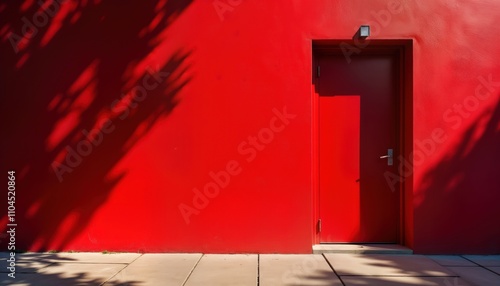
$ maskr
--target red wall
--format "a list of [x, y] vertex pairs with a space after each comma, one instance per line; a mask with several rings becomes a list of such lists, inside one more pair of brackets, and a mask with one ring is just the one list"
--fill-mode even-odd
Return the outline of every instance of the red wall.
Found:
[[[463, 1], [261, 1], [239, 0], [193, 1], [61, 1], [41, 9], [36, 0], [0, 4], [0, 83], [2, 131], [0, 166], [7, 184], [7, 170], [16, 170], [16, 248], [23, 250], [66, 250], [97, 251], [310, 253], [316, 237], [313, 231], [314, 204], [313, 111], [311, 87], [312, 41], [323, 39], [351, 39], [361, 23], [372, 25], [372, 39], [413, 39], [413, 118], [414, 160], [411, 164], [406, 207], [406, 243], [418, 253], [500, 253], [500, 184], [498, 179], [500, 156], [500, 42], [496, 40], [500, 27], [496, 24], [500, 9], [499, 1], [485, 0], [474, 3]], [[7, 227], [7, 203], [2, 204], [0, 228]], [[8, 235], [0, 236], [2, 247], [7, 247]], [[433, 140], [433, 133], [446, 140]], [[205, 190], [209, 197], [196, 194]]]

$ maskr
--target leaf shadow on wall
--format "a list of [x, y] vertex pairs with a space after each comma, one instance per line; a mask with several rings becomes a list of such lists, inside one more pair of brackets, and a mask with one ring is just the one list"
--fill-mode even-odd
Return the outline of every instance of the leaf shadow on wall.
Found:
[[500, 199], [499, 163], [500, 159], [500, 102], [496, 94], [497, 103], [485, 108], [479, 107], [477, 111], [472, 111], [469, 116], [475, 116], [474, 112], [482, 112], [469, 127], [461, 129], [457, 121], [457, 132], [464, 132], [455, 141], [453, 147], [446, 151], [438, 163], [427, 171], [420, 183], [422, 191], [415, 199], [421, 203], [415, 208], [415, 216], [422, 222], [426, 223], [426, 227], [420, 227], [419, 240], [423, 246], [427, 246], [431, 249], [440, 249], [445, 253], [465, 253], [477, 253], [479, 249], [484, 249], [487, 254], [500, 253], [500, 227], [498, 220], [500, 213], [498, 206]]
[[[168, 116], [179, 103], [177, 95], [191, 78], [185, 74], [189, 69], [188, 59], [191, 51], [177, 47], [165, 37], [165, 31], [192, 1], [151, 0], [147, 1], [65, 1], [46, 25], [38, 27], [37, 32], [28, 41], [22, 42], [16, 55], [5, 31], [21, 33], [24, 19], [30, 20], [40, 7], [33, 0], [0, 5], [0, 29], [3, 38], [0, 52], [2, 65], [0, 89], [3, 101], [1, 107], [2, 129], [9, 137], [1, 142], [2, 173], [14, 168], [17, 177], [16, 220], [18, 224], [16, 246], [18, 250], [42, 251], [51, 249], [62, 250], [86, 227], [96, 210], [105, 203], [113, 189], [125, 174], [110, 178], [110, 171], [154, 125], [157, 121]], [[173, 52], [157, 51], [158, 46], [166, 43]], [[7, 214], [3, 212], [1, 220], [3, 228], [7, 223]], [[153, 51], [165, 58], [150, 60]], [[4, 236], [0, 244], [5, 248], [7, 242]], [[72, 152], [80, 155], [78, 160]]]

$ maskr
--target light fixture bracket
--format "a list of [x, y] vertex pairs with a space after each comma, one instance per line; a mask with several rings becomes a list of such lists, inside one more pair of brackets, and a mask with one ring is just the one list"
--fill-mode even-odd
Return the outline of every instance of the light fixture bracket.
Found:
[[361, 25], [359, 29], [359, 37], [362, 38], [366, 38], [370, 36], [370, 26], [368, 25]]

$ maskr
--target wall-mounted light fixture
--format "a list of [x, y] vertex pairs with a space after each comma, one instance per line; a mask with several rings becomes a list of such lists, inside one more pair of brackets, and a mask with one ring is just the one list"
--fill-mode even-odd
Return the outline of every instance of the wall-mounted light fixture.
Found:
[[359, 31], [359, 37], [362, 38], [368, 38], [366, 37], [370, 36], [370, 26], [368, 25], [361, 25]]

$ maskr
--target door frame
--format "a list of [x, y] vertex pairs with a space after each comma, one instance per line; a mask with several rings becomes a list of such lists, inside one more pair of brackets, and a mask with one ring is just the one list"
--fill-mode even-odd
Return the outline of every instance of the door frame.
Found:
[[[413, 39], [407, 39], [375, 40], [371, 39], [364, 42], [358, 39], [339, 39], [337, 40], [312, 40], [311, 49], [312, 53], [311, 68], [311, 84], [312, 146], [312, 211], [312, 244], [320, 244], [319, 219], [319, 197], [320, 193], [319, 186], [319, 95], [315, 88], [318, 79], [316, 75], [317, 62], [316, 58], [318, 54], [325, 53], [342, 55], [346, 48], [359, 54], [374, 55], [392, 50], [399, 54], [400, 72], [398, 102], [397, 111], [400, 122], [398, 127], [399, 147], [401, 151], [400, 155], [409, 159], [413, 151]], [[413, 170], [404, 169], [397, 174], [400, 180], [396, 191], [400, 191], [398, 243], [412, 248], [413, 244]], [[401, 160], [394, 158], [399, 170]]]

